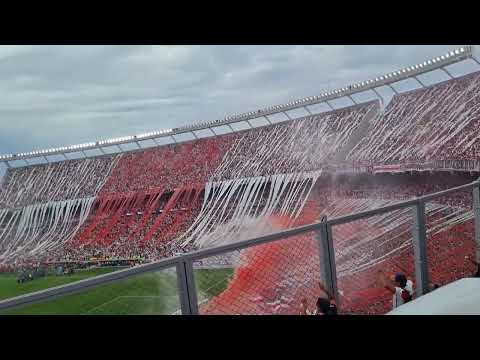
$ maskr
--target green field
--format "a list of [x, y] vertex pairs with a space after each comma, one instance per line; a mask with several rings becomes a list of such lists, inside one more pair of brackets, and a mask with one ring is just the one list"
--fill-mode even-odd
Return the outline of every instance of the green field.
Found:
[[[116, 282], [96, 287], [81, 293], [69, 295], [8, 311], [0, 312], [3, 315], [94, 315], [142, 315], [171, 314], [178, 313], [180, 308], [177, 290], [177, 279], [174, 271], [163, 270], [156, 272], [151, 272]], [[0, 275], [0, 299], [3, 299], [79, 280], [109, 272], [111, 268], [78, 272], [70, 276], [50, 276], [21, 284], [16, 283], [16, 275]], [[203, 302], [224, 290], [233, 273], [232, 269], [211, 269], [207, 270], [195, 270], [195, 277], [199, 302]]]

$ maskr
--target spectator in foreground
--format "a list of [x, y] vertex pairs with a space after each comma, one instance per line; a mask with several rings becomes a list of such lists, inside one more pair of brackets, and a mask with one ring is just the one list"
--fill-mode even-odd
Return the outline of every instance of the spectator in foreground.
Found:
[[392, 279], [388, 280], [384, 273], [380, 270], [379, 275], [380, 284], [386, 289], [394, 295], [392, 301], [394, 309], [412, 300], [414, 291], [413, 290], [413, 282], [406, 277], [403, 273], [397, 273]]
[[316, 309], [312, 312], [308, 310], [308, 306], [307, 299], [303, 298], [301, 302], [301, 315], [338, 315], [336, 303], [335, 299], [329, 291], [319, 282], [319, 287], [321, 292], [322, 292], [327, 296], [323, 297], [319, 297], [316, 302]]
[[465, 256], [465, 260], [466, 259], [473, 263], [476, 267], [477, 268], [475, 273], [471, 276], [475, 278], [480, 278], [480, 264], [471, 257], [469, 256]]

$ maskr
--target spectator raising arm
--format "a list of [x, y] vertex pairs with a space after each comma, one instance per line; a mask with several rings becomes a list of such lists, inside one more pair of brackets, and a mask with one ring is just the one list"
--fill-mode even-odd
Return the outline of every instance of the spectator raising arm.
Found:
[[396, 291], [395, 288], [393, 281], [389, 281], [386, 276], [384, 272], [380, 270], [378, 273], [378, 280], [379, 284], [393, 294], [395, 294]]

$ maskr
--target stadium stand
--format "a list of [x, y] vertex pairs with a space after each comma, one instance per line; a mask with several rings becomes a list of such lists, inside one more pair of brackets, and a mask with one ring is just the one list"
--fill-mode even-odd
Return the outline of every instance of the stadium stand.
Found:
[[423, 163], [435, 160], [447, 160], [455, 162], [469, 160], [478, 160], [480, 153], [480, 145], [478, 131], [479, 126], [480, 94], [480, 73], [477, 72], [425, 88], [395, 95], [386, 108], [383, 115], [374, 120], [369, 134], [350, 152], [347, 158], [353, 161], [365, 161], [377, 164]]
[[[474, 73], [429, 87], [395, 95], [383, 112], [377, 100], [338, 110], [238, 132], [121, 154], [9, 169], [0, 187], [0, 265], [5, 271], [42, 262], [134, 259], [139, 262], [157, 260], [200, 248], [267, 234], [274, 231], [317, 221], [323, 216], [330, 218], [370, 209], [470, 182], [475, 178], [473, 174], [436, 172], [435, 166], [474, 171], [480, 163], [479, 119], [480, 73]], [[333, 234], [342, 311], [360, 314], [381, 314], [390, 310], [392, 296], [376, 282], [378, 270], [395, 273], [399, 269], [413, 280], [412, 218], [406, 210], [397, 211], [334, 227]], [[281, 244], [267, 244], [233, 256], [237, 271], [227, 290], [202, 307], [201, 313], [293, 313], [303, 297], [313, 297], [315, 284], [322, 280], [316, 239], [313, 234], [286, 240]], [[438, 199], [426, 206], [430, 281], [436, 284], [445, 284], [466, 276], [474, 270], [464, 256], [475, 254], [474, 230], [471, 193], [461, 192]], [[384, 174], [331, 175], [327, 169], [333, 163], [387, 167]], [[431, 172], [390, 174], [389, 165], [418, 166], [426, 164]]]

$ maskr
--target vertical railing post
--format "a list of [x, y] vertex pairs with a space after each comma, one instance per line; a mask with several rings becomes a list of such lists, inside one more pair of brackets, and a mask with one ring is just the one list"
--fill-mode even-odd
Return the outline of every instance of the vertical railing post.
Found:
[[323, 271], [323, 274], [325, 278], [325, 285], [329, 291], [335, 298], [337, 302], [337, 306], [339, 307], [339, 301], [338, 294], [336, 270], [335, 257], [331, 227], [327, 222], [325, 215], [321, 222], [321, 227], [314, 232], [319, 246], [319, 253], [320, 267]]
[[476, 259], [477, 263], [480, 263], [480, 181], [477, 181], [476, 185], [473, 188], [473, 209], [474, 213], [475, 231], [475, 239]]
[[179, 297], [182, 315], [198, 315], [198, 304], [193, 269], [193, 265], [191, 260], [188, 260], [177, 263], [176, 267], [177, 273], [177, 284], [179, 292]]
[[413, 244], [415, 263], [416, 291], [417, 297], [425, 294], [429, 292], [428, 269], [427, 256], [426, 237], [427, 239], [426, 232], [425, 205], [424, 201], [419, 200], [413, 209], [413, 227], [412, 231], [413, 239]]
[[182, 315], [190, 315], [191, 313], [189, 302], [188, 293], [188, 289], [186, 277], [185, 267], [183, 262], [178, 262], [176, 266], [177, 284], [179, 299], [181, 310]]

